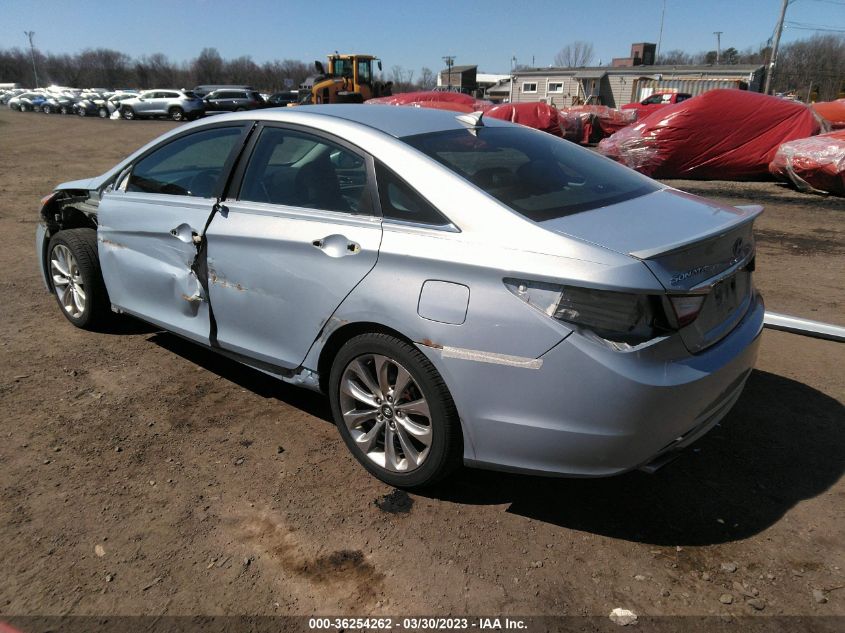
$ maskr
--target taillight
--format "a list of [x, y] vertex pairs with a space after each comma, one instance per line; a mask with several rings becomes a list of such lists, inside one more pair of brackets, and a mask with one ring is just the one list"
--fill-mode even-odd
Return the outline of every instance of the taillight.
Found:
[[670, 295], [669, 298], [677, 318], [679, 329], [691, 323], [698, 317], [705, 299], [705, 295]]
[[643, 343], [657, 337], [666, 326], [659, 296], [592, 289], [516, 279], [505, 279], [504, 284], [512, 293], [533, 307], [556, 319], [585, 328], [616, 349], [623, 349]]

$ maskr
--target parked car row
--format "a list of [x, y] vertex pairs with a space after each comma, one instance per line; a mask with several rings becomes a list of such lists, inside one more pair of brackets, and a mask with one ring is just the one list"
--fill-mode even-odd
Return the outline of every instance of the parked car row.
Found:
[[242, 111], [270, 107], [280, 107], [297, 101], [297, 91], [262, 94], [249, 86], [198, 86], [196, 90], [174, 89], [156, 89], [139, 92], [132, 90], [113, 91], [64, 89], [60, 90], [40, 89], [35, 90], [17, 89], [0, 92], [0, 104], [22, 112], [42, 112], [48, 114], [75, 114], [81, 116], [98, 116], [102, 118], [121, 118], [129, 120], [145, 118], [166, 117], [176, 121], [191, 120], [213, 113]]
[[25, 112], [42, 112], [48, 114], [76, 114], [82, 116], [98, 116], [106, 118], [116, 111], [118, 102], [139, 96], [136, 90], [107, 91], [102, 89], [94, 90], [76, 90], [72, 89], [52, 90], [48, 89], [28, 90], [16, 89], [0, 93], [0, 103], [14, 110]]

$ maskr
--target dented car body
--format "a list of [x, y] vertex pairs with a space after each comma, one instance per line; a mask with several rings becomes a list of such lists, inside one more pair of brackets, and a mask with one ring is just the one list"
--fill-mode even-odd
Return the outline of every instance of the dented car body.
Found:
[[[47, 288], [61, 295], [51, 244], [69, 227], [96, 229], [96, 247], [109, 305], [284, 380], [329, 393], [343, 438], [370, 472], [397, 485], [425, 484], [444, 471], [411, 477], [443, 441], [469, 465], [550, 474], [601, 476], [655, 466], [711, 429], [734, 405], [755, 362], [764, 309], [753, 285], [754, 252], [753, 221], [761, 209], [728, 207], [673, 190], [563, 140], [502, 121], [432, 110], [336, 105], [237, 113], [183, 126], [150, 143], [101, 177], [61, 185], [44, 200], [35, 245]], [[380, 346], [346, 358], [343, 350], [375, 333], [409, 348], [393, 357]], [[445, 441], [438, 426], [454, 412], [457, 439]], [[438, 409], [432, 400], [448, 400], [448, 409]]]

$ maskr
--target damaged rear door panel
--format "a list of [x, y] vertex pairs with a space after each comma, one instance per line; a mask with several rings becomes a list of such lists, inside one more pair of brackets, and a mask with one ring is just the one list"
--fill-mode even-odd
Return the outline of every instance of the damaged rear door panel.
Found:
[[212, 220], [206, 232], [209, 292], [216, 328], [214, 346], [287, 369], [298, 368], [329, 317], [348, 294], [375, 266], [382, 235], [381, 219], [376, 210], [373, 160], [340, 141], [306, 130], [268, 125], [255, 134], [244, 154], [250, 156], [233, 177], [233, 193]]
[[242, 147], [248, 126], [239, 122], [181, 135], [141, 157], [104, 192], [99, 206], [98, 248], [103, 274], [112, 304], [120, 309], [197, 341], [209, 344], [210, 314], [204, 282], [195, 271], [202, 233], [213, 210], [238, 151]]

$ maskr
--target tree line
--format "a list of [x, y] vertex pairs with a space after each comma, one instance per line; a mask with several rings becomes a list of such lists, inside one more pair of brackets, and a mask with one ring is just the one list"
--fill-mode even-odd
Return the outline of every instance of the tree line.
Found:
[[[135, 58], [116, 50], [97, 48], [84, 50], [74, 54], [57, 54], [34, 51], [34, 60], [39, 86], [56, 85], [86, 88], [107, 88], [112, 89], [189, 88], [205, 84], [245, 84], [266, 92], [276, 92], [298, 87], [306, 77], [316, 73], [314, 64], [292, 59], [276, 60], [257, 63], [249, 55], [225, 60], [215, 48], [204, 48], [195, 59], [181, 63], [175, 62], [160, 52]], [[30, 87], [36, 86], [31, 52], [20, 48], [0, 49], [0, 82], [18, 83]], [[434, 87], [436, 77], [430, 69], [424, 67], [418, 79], [414, 80], [414, 71], [393, 65], [388, 73], [381, 73], [380, 79], [394, 81], [394, 90], [411, 90]]]

